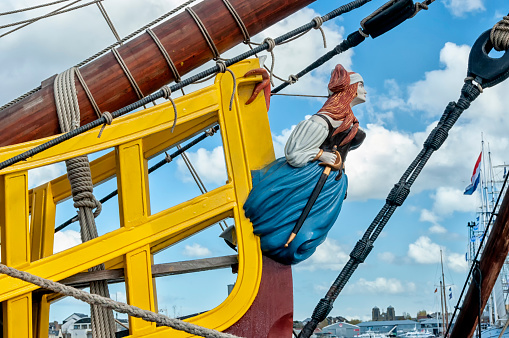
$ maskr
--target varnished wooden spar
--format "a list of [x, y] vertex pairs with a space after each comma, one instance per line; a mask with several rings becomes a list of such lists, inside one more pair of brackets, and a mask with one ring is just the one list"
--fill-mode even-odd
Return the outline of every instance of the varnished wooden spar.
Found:
[[[42, 89], [0, 112], [0, 147], [54, 135], [60, 133], [53, 94], [53, 77], [42, 82]], [[197, 24], [188, 12], [185, 11], [152, 29], [172, 59], [180, 75], [185, 74], [212, 59], [214, 55], [207, 44]], [[112, 53], [109, 53], [79, 69], [101, 111], [114, 111], [137, 100], [138, 96]], [[175, 79], [162, 53], [149, 35], [145, 33], [117, 49], [145, 96]], [[309, 4], [315, 0], [230, 0], [252, 37], [256, 34]], [[201, 20], [221, 53], [242, 42], [244, 38], [240, 28], [222, 0], [205, 0], [192, 8]], [[81, 124], [89, 123], [97, 118], [95, 113], [80, 83], [76, 80], [81, 117]]]
[[[481, 298], [482, 308], [484, 309], [500, 271], [509, 252], [509, 190], [505, 195], [501, 205], [500, 210], [491, 232], [480, 260], [480, 267], [482, 274], [482, 287]], [[451, 338], [459, 338], [472, 337], [476, 328], [478, 317], [479, 296], [476, 284], [472, 282], [468, 290], [463, 304], [457, 320], [452, 331]]]

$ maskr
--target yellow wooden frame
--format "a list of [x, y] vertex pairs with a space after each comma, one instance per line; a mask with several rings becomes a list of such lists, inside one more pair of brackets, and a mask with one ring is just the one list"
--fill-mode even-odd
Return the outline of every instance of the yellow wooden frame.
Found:
[[[97, 138], [99, 127], [60, 144], [29, 159], [0, 171], [1, 183], [11, 177], [25, 176], [25, 189], [21, 191], [22, 182], [18, 179], [14, 188], [6, 184], [0, 185], [2, 222], [2, 262], [41, 277], [58, 281], [101, 263], [106, 263], [106, 267], [125, 267], [127, 282], [143, 287], [142, 295], [129, 297], [130, 304], [153, 310], [157, 309], [152, 282], [133, 277], [138, 273], [146, 278], [151, 275], [149, 256], [227, 217], [233, 217], [236, 225], [239, 254], [239, 267], [237, 281], [233, 290], [223, 303], [210, 311], [188, 319], [192, 323], [221, 331], [231, 326], [243, 316], [255, 299], [261, 278], [262, 262], [258, 238], [252, 234], [252, 224], [245, 218], [242, 206], [251, 188], [251, 170], [258, 169], [275, 159], [263, 94], [250, 105], [244, 105], [260, 77], [242, 77], [247, 71], [259, 67], [257, 59], [249, 59], [230, 67], [236, 75], [237, 85], [232, 111], [228, 109], [233, 88], [233, 77], [228, 73], [218, 75], [213, 85], [175, 100], [179, 117], [174, 133], [170, 132], [174, 116], [172, 106], [169, 102], [115, 119], [112, 125], [106, 127], [101, 138]], [[94, 185], [117, 175], [121, 216], [121, 228], [57, 254], [52, 255], [55, 205], [70, 196], [70, 186], [65, 175], [28, 192], [26, 188], [26, 174], [28, 170], [112, 147], [116, 149], [91, 163]], [[147, 160], [169, 148], [202, 132], [214, 124], [219, 124], [224, 147], [228, 181], [225, 185], [178, 205], [151, 215], [148, 196]], [[15, 300], [30, 296], [36, 286], [5, 276], [0, 276], [0, 299], [6, 306]], [[132, 336], [155, 337], [190, 337], [187, 333], [134, 321]], [[48, 138], [0, 149], [0, 162], [49, 140]], [[11, 196], [17, 196], [15, 204], [32, 212], [30, 232], [32, 246], [27, 239], [28, 217], [7, 212], [11, 206]], [[14, 325], [28, 325], [27, 330], [32, 330], [31, 319], [20, 319], [3, 327], [5, 332], [14, 332]], [[10, 248], [25, 241], [24, 258]], [[27, 314], [32, 312], [30, 302], [25, 302]], [[43, 328], [35, 328], [39, 336], [43, 336]], [[135, 179], [140, 184], [125, 184]], [[47, 305], [39, 312], [47, 313]]]

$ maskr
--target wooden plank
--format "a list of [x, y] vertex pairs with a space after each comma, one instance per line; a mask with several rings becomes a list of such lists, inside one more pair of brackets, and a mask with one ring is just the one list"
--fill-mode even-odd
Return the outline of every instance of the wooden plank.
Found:
[[[480, 268], [482, 275], [482, 283], [481, 300], [482, 310], [485, 307], [500, 271], [509, 252], [509, 189], [503, 199], [498, 216], [494, 224], [480, 259]], [[466, 294], [461, 310], [451, 333], [451, 338], [457, 338], [472, 337], [476, 328], [478, 317], [479, 295], [476, 283], [472, 282]]]
[[[42, 89], [0, 112], [0, 146], [15, 144], [54, 135], [60, 133], [53, 94], [53, 78], [43, 81]], [[170, 55], [180, 74], [185, 74], [211, 60], [213, 56], [200, 31], [190, 14], [185, 11], [152, 29]], [[139, 99], [112, 53], [108, 53], [80, 68], [81, 73], [101, 111], [114, 111]], [[162, 54], [149, 35], [145, 33], [118, 48], [119, 52], [142, 91], [146, 95], [173, 81], [173, 76]], [[252, 36], [313, 2], [315, 0], [230, 0]], [[205, 0], [192, 8], [200, 18], [210, 34], [218, 50], [222, 53], [243, 41], [243, 36], [237, 24], [222, 0]], [[97, 118], [87, 97], [80, 83], [76, 81], [82, 124], [86, 124]]]
[[[159, 277], [205, 271], [231, 267], [233, 265], [238, 263], [237, 255], [231, 255], [229, 256], [217, 257], [194, 260], [152, 265], [152, 277]], [[106, 280], [110, 283], [124, 282], [124, 269], [113, 269], [111, 270], [106, 270], [90, 272], [83, 272], [61, 280], [60, 283], [75, 287], [87, 287], [91, 281], [95, 281]]]

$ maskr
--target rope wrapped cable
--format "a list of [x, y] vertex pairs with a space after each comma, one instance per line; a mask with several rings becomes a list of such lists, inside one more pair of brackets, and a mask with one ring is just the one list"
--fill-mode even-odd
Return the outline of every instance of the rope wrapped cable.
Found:
[[[21, 161], [72, 138], [78, 135], [101, 125], [107, 122], [104, 116], [100, 118], [69, 132], [56, 137], [27, 151], [17, 155], [0, 163], [0, 170]], [[142, 99], [117, 110], [111, 113], [112, 117], [116, 118], [143, 106], [164, 96], [164, 92], [161, 90], [147, 96]], [[173, 92], [206, 77], [216, 73], [219, 67], [215, 66], [187, 78], [169, 87]], [[360, 7], [371, 0], [355, 0], [340, 7], [322, 17], [326, 22], [340, 15]], [[243, 53], [224, 62], [227, 67], [250, 57], [268, 48], [268, 43], [263, 44]], [[278, 44], [287, 40], [314, 26], [314, 22], [303, 25], [274, 39], [275, 43]]]
[[373, 248], [373, 244], [385, 226], [397, 207], [402, 205], [409, 194], [411, 186], [422, 170], [434, 151], [438, 150], [447, 138], [449, 131], [461, 115], [480, 94], [481, 92], [477, 86], [470, 82], [466, 82], [461, 91], [461, 95], [457, 103], [453, 102], [449, 103], [444, 112], [438, 124], [432, 131], [424, 143], [422, 149], [387, 196], [386, 202], [366, 231], [363, 236], [357, 243], [350, 254], [350, 258], [330, 288], [325, 297], [320, 300], [313, 313], [311, 320], [306, 325], [300, 333], [299, 338], [309, 338], [319, 323], [325, 319], [332, 309], [335, 300], [359, 265], [365, 260]]
[[500, 51], [509, 49], [509, 16], [504, 16], [502, 20], [495, 24], [491, 31], [490, 35], [490, 39], [495, 50]]
[[[93, 186], [88, 157], [84, 155], [72, 159], [66, 160], [67, 174], [71, 187], [74, 204], [74, 207], [78, 209], [78, 218], [80, 222], [81, 234], [82, 243], [98, 237], [97, 229], [95, 223], [95, 218], [100, 214], [102, 207], [99, 201], [97, 201], [93, 194]], [[78, 101], [76, 92], [74, 76], [76, 69], [73, 67], [60, 74], [55, 78], [54, 85], [54, 94], [58, 117], [61, 130], [65, 132], [78, 128], [80, 124], [80, 115]], [[91, 311], [93, 333], [94, 337], [115, 338], [115, 327], [113, 313], [111, 310], [103, 307], [92, 306]], [[90, 283], [90, 289], [92, 293], [96, 293], [109, 298], [107, 281], [95, 281]], [[104, 264], [91, 268], [90, 271], [95, 271], [104, 270]]]
[[149, 28], [146, 31], [148, 35], [152, 38], [164, 57], [172, 73], [176, 83], [181, 81], [181, 77], [176, 67], [169, 54], [162, 44], [161, 42], [155, 33]]
[[[121, 40], [116, 42], [105, 48], [88, 58], [76, 65], [76, 67], [80, 67], [86, 64], [104, 54], [117, 46], [118, 46], [137, 35], [144, 31], [148, 28], [151, 27], [182, 9], [198, 0], [188, 0], [188, 1], [168, 12], [144, 26], [133, 32]], [[43, 87], [39, 86], [33, 89], [32, 90], [9, 102], [0, 107], [0, 111], [1, 111], [40, 90]]]
[[186, 10], [191, 16], [197, 25], [203, 36], [213, 55], [213, 59], [216, 60], [220, 57], [220, 54], [212, 38], [201, 20], [191, 7], [187, 7]]
[[[179, 155], [183, 152], [188, 150], [197, 144], [202, 141], [207, 137], [215, 134], [215, 132], [219, 130], [219, 124], [213, 127], [208, 129], [201, 135], [185, 145], [180, 149], [171, 154], [166, 153], [166, 157], [148, 169], [149, 174], [153, 172], [161, 167], [165, 164], [170, 162]], [[78, 217], [76, 216], [69, 219], [57, 227], [55, 229], [55, 233], [61, 231], [74, 222], [78, 221]], [[114, 197], [118, 194], [118, 190], [115, 190], [98, 201], [102, 204]]]
[[135, 91], [139, 99], [141, 99], [145, 96], [141, 90], [133, 76], [129, 70], [126, 64], [117, 49], [114, 48], [111, 50], [121, 68], [128, 79], [131, 85]]
[[[56, 282], [46, 279], [0, 264], [0, 272], [11, 277], [16, 278], [63, 295], [73, 297], [89, 304], [114, 310], [120, 313], [124, 313], [137, 318], [141, 318], [146, 321], [153, 322], [161, 326], [165, 326], [203, 337], [214, 338], [239, 338], [237, 336], [202, 327], [194, 324], [167, 317], [161, 314], [156, 313], [123, 303], [112, 300], [112, 299], [93, 294]], [[99, 336], [102, 338], [105, 336]]]

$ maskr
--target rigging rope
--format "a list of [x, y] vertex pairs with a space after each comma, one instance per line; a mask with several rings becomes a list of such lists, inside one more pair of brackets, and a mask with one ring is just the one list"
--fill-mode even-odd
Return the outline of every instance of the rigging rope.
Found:
[[146, 321], [153, 322], [161, 326], [165, 326], [203, 337], [212, 338], [240, 338], [231, 334], [221, 332], [203, 327], [177, 319], [170, 318], [158, 313], [156, 313], [123, 303], [112, 300], [112, 299], [93, 294], [56, 282], [36, 276], [30, 274], [26, 272], [17, 270], [13, 268], [0, 264], [0, 273], [10, 276], [66, 296], [70, 296], [83, 301], [89, 304], [114, 310], [120, 313], [124, 313], [137, 318], [141, 318]]
[[44, 7], [49, 6], [60, 3], [68, 1], [71, 1], [69, 0], [59, 0], [57, 1], [56, 1], [44, 4], [34, 6], [21, 9], [4, 12], [0, 13], [0, 16], [18, 13], [21, 12], [27, 11]]
[[[2, 25], [0, 25], [0, 29], [6, 28], [23, 24], [27, 23], [30, 24], [40, 20], [43, 19], [60, 14], [66, 13], [71, 11], [85, 7], [102, 1], [104, 0], [94, 0], [84, 4], [78, 5], [74, 7], [65, 9], [64, 8], [68, 7], [82, 0], [78, 0], [57, 10], [41, 16], [30, 19], [20, 21], [8, 24]], [[1, 37], [2, 37], [14, 31], [15, 30], [12, 30], [8, 32], [1, 35], [0, 36]]]
[[98, 7], [105, 20], [113, 34], [117, 40], [121, 45], [123, 43], [120, 43], [121, 39], [114, 25], [106, 11], [106, 10], [101, 2], [97, 2]]

